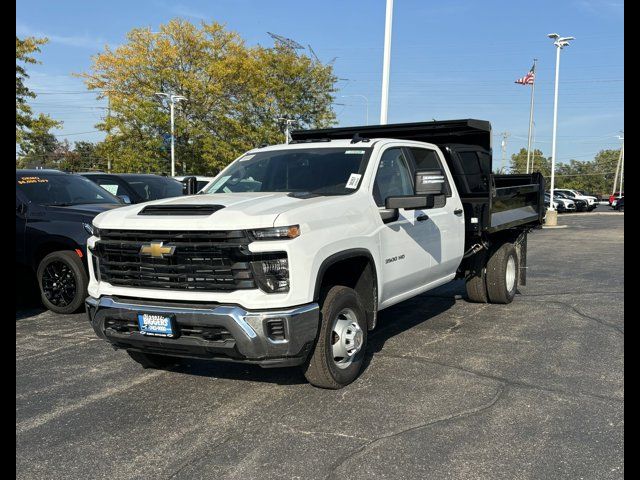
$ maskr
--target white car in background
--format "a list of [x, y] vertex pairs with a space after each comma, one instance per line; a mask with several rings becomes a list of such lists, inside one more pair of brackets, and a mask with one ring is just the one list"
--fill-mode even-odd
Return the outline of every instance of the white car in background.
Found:
[[578, 199], [586, 201], [588, 206], [588, 211], [591, 211], [597, 207], [598, 203], [598, 199], [593, 196], [582, 195], [578, 191], [570, 189], [554, 189], [554, 193], [559, 192], [573, 199]]

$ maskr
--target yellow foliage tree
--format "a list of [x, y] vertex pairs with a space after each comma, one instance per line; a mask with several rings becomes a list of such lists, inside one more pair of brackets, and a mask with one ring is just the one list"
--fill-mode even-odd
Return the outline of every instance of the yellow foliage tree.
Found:
[[175, 125], [177, 170], [182, 171], [185, 166], [188, 173], [211, 174], [222, 168], [244, 151], [264, 143], [279, 143], [283, 141], [282, 126], [277, 119], [283, 117], [293, 118], [300, 128], [330, 126], [335, 120], [332, 105], [336, 79], [331, 67], [281, 46], [270, 48], [246, 45], [236, 33], [228, 31], [218, 23], [202, 23], [198, 26], [184, 20], [175, 19], [160, 27], [157, 33], [147, 28], [135, 29], [129, 32], [126, 43], [114, 49], [107, 48], [95, 57], [90, 72], [81, 74], [89, 89], [97, 90], [109, 98], [111, 114], [98, 127], [108, 133], [98, 151], [111, 159], [113, 171], [169, 172], [168, 158], [169, 109], [156, 92], [173, 93], [187, 98], [176, 106]]

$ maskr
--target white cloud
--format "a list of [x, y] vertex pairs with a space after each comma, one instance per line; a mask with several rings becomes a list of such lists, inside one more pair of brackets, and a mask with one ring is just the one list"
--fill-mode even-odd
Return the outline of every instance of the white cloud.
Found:
[[59, 44], [72, 47], [94, 49], [99, 50], [103, 49], [105, 45], [109, 43], [105, 39], [86, 35], [78, 36], [80, 35], [69, 36], [59, 35], [48, 33], [32, 28], [25, 24], [19, 21], [16, 21], [16, 34], [19, 36], [27, 36], [44, 37], [48, 38], [51, 43], [55, 44]]
[[198, 11], [194, 10], [190, 7], [183, 4], [176, 4], [170, 6], [170, 12], [176, 15], [186, 17], [194, 18], [202, 20], [210, 20], [210, 18], [204, 14]]

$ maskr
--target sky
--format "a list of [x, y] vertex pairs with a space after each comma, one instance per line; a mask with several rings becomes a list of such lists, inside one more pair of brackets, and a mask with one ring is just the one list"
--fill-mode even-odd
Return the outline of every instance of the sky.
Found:
[[[531, 87], [513, 83], [528, 72], [534, 57], [538, 59], [535, 96], [534, 145], [549, 157], [551, 150], [556, 49], [546, 34], [554, 32], [577, 38], [561, 52], [556, 161], [591, 160], [600, 149], [620, 147], [619, 132], [624, 129], [624, 53], [623, 26], [624, 2], [617, 0], [512, 1], [478, 0], [394, 0], [388, 123], [470, 118], [490, 120], [493, 130], [494, 166], [500, 166], [502, 133], [507, 131], [506, 158], [527, 145]], [[42, 48], [41, 65], [29, 66], [29, 85], [39, 97], [31, 101], [34, 111], [47, 113], [65, 124], [56, 133], [59, 139], [97, 141], [104, 136], [94, 126], [106, 114], [105, 101], [97, 99], [73, 73], [90, 71], [91, 57], [104, 49], [124, 43], [129, 29], [147, 26], [154, 30], [176, 16], [196, 23], [216, 21], [239, 33], [248, 44], [273, 45], [267, 32], [273, 32], [310, 46], [324, 63], [333, 60], [338, 82], [334, 106], [339, 126], [360, 125], [368, 123], [379, 123], [386, 0], [167, 0], [90, 2], [85, 0], [16, 0], [16, 32], [18, 36], [47, 36], [50, 42]]]

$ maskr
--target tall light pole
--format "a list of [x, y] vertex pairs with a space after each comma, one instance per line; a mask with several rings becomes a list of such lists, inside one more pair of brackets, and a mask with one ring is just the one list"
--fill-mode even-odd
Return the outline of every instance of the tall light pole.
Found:
[[368, 125], [369, 121], [369, 102], [367, 97], [363, 95], [359, 94], [354, 94], [352, 95], [342, 95], [341, 98], [356, 97], [362, 98], [365, 102], [366, 117], [366, 121], [365, 125]]
[[380, 124], [387, 124], [388, 103], [389, 91], [390, 62], [391, 46], [392, 24], [393, 4], [393, 0], [387, 0], [386, 7], [385, 32], [383, 64], [382, 89], [381, 101]]
[[173, 94], [169, 94], [161, 92], [156, 92], [156, 95], [167, 98], [169, 100], [170, 108], [170, 118], [171, 140], [171, 177], [175, 176], [175, 146], [174, 123], [174, 107], [177, 102], [184, 100], [186, 100], [186, 97], [178, 95]]
[[569, 45], [569, 41], [574, 39], [574, 37], [561, 37], [556, 33], [552, 33], [547, 36], [555, 41], [553, 43], [556, 47], [556, 61], [555, 80], [554, 103], [553, 123], [552, 144], [551, 180], [550, 191], [550, 205], [548, 211], [552, 213], [547, 215], [548, 219], [546, 224], [553, 225], [557, 225], [557, 213], [554, 208], [553, 204], [555, 181], [555, 170], [556, 148], [557, 124], [558, 92], [559, 82], [560, 51], [565, 47]]

